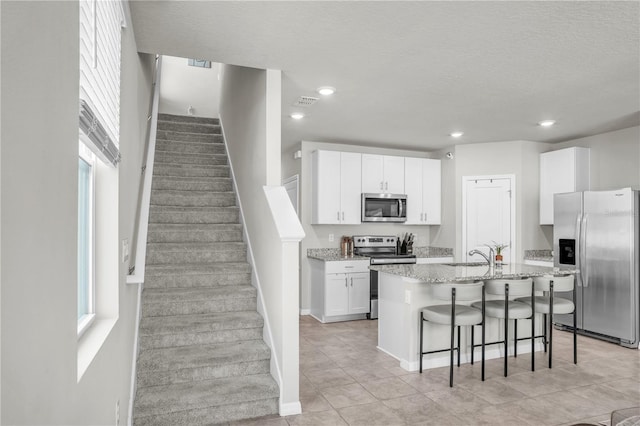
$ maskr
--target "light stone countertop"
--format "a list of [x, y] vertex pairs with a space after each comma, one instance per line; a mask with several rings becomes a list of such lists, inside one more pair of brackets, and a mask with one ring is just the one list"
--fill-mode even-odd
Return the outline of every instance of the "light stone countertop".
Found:
[[[554, 268], [513, 263], [505, 265], [500, 269], [495, 268], [491, 273], [487, 264], [481, 264], [477, 266], [453, 266], [446, 264], [384, 265], [371, 265], [369, 269], [404, 277], [411, 278], [430, 283], [436, 283], [456, 281], [493, 279], [524, 277], [541, 276], [554, 273]], [[561, 273], [576, 273], [576, 270], [563, 269]]]
[[368, 261], [371, 259], [369, 257], [361, 256], [342, 256], [339, 248], [324, 248], [320, 249], [307, 249], [307, 257], [323, 261], [343, 261], [364, 260]]

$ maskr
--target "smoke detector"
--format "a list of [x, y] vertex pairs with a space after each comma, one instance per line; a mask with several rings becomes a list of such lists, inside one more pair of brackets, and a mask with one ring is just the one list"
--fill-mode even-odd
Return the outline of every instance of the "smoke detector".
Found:
[[308, 96], [300, 96], [293, 105], [295, 106], [302, 107], [307, 107], [311, 106], [316, 103], [319, 99], [320, 98]]

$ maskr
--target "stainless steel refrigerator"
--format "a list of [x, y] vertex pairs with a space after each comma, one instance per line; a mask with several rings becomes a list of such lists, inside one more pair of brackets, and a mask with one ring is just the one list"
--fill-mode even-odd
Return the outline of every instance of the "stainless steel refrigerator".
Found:
[[[554, 195], [554, 225], [553, 238], [555, 266], [561, 269], [573, 268], [580, 270], [576, 276], [577, 292], [577, 326], [579, 331], [619, 343], [624, 346], [637, 348], [640, 340], [640, 298], [639, 281], [640, 245], [639, 241], [640, 223], [640, 193], [629, 188], [611, 191], [590, 191], [558, 194]], [[555, 322], [573, 328], [572, 315], [559, 315], [554, 317]]]

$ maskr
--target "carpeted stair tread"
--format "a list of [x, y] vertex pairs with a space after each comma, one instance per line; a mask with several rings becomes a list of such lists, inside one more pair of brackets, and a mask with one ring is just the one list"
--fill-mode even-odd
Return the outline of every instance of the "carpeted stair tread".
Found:
[[148, 265], [156, 265], [161, 264], [174, 265], [213, 263], [240, 262], [246, 260], [247, 252], [245, 243], [241, 242], [207, 243], [199, 243], [187, 242], [185, 243], [151, 243], [147, 245], [147, 257], [146, 261]]
[[164, 151], [156, 150], [154, 161], [156, 160], [160, 163], [165, 164], [169, 164], [176, 165], [174, 164], [193, 165], [204, 165], [208, 166], [217, 165], [227, 165], [227, 156], [224, 154], [194, 154], [169, 151]]
[[189, 315], [182, 315], [159, 317], [150, 319], [146, 318], [141, 321], [139, 332], [140, 336], [145, 336], [188, 333], [202, 333], [214, 331], [246, 329], [247, 328], [262, 328], [264, 322], [262, 316], [255, 311], [237, 311], [235, 312], [224, 312], [207, 314]]
[[147, 239], [148, 243], [185, 242], [199, 242], [203, 243], [220, 242], [242, 242], [242, 225], [238, 224], [169, 224], [149, 223]]
[[243, 242], [232, 242], [210, 243], [191, 242], [179, 243], [175, 243], [149, 243], [147, 246], [147, 254], [151, 251], [172, 252], [204, 251], [208, 250], [213, 251], [236, 250], [241, 250], [246, 248], [246, 244]]
[[163, 151], [172, 151], [178, 153], [203, 154], [226, 154], [226, 149], [223, 143], [219, 142], [204, 142], [176, 141], [172, 140], [158, 139], [156, 142], [156, 149]]
[[149, 223], [166, 224], [178, 223], [185, 224], [238, 224], [239, 220], [239, 209], [237, 206], [217, 207], [198, 207], [192, 206], [187, 209], [183, 207], [175, 206], [151, 205]]
[[237, 205], [234, 191], [191, 191], [169, 190], [157, 190], [152, 192], [151, 197], [151, 205], [177, 206], [182, 207], [228, 207]]
[[203, 177], [181, 176], [155, 176], [152, 180], [152, 190], [169, 190], [192, 191], [213, 191], [217, 192], [222, 191], [231, 191], [233, 188], [231, 179], [227, 177]]
[[196, 133], [205, 134], [221, 134], [221, 126], [218, 124], [200, 123], [192, 122], [170, 121], [165, 121], [161, 120], [157, 122], [157, 130], [184, 132]]
[[230, 177], [230, 169], [228, 165], [195, 165], [168, 163], [159, 161], [154, 163], [154, 167], [153, 176], [166, 176], [189, 177]]
[[256, 295], [256, 289], [250, 285], [243, 285], [245, 286], [225, 287], [199, 288], [183, 288], [177, 289], [173, 288], [167, 289], [152, 289], [144, 288], [146, 298], [145, 302], [152, 303], [170, 301], [185, 301], [213, 299], [223, 299], [234, 298], [251, 297]]
[[139, 372], [151, 374], [159, 371], [176, 370], [188, 368], [194, 368], [212, 365], [231, 364], [243, 362], [264, 360], [270, 358], [270, 350], [263, 340], [248, 340], [243, 341], [209, 345], [200, 345], [150, 349], [141, 352], [138, 359]]
[[[142, 426], [151, 425], [161, 426], [166, 425], [207, 425], [244, 418], [249, 418], [277, 412], [277, 400], [279, 393], [277, 385], [269, 374], [260, 374], [241, 377], [232, 377], [203, 381], [142, 388], [138, 390], [136, 398], [136, 408], [134, 412], [134, 424]], [[177, 411], [174, 407], [181, 407]]]
[[223, 134], [208, 134], [188, 132], [181, 131], [165, 130], [158, 129], [157, 131], [156, 140], [161, 139], [194, 142], [194, 141], [208, 143], [224, 143]]
[[219, 125], [220, 123], [219, 119], [210, 117], [190, 116], [186, 116], [164, 113], [159, 113], [158, 116], [158, 121], [176, 121], [194, 123], [202, 123], [206, 124]]
[[221, 274], [227, 274], [233, 272], [240, 272], [251, 273], [251, 266], [246, 262], [224, 262], [219, 264], [203, 263], [205, 264], [173, 265], [148, 265], [146, 271], [145, 275], [149, 276], [170, 275], [182, 275]]

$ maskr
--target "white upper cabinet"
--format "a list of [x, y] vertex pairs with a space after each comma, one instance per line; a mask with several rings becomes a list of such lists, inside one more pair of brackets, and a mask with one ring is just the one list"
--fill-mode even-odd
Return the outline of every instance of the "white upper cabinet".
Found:
[[435, 159], [415, 158], [407, 157], [405, 160], [405, 190], [407, 197], [407, 219], [406, 224], [436, 225], [441, 223], [441, 161]]
[[360, 224], [361, 210], [360, 204], [361, 192], [361, 154], [333, 151], [318, 150], [312, 153], [312, 163], [313, 171], [312, 175], [313, 197], [312, 224]]
[[560, 193], [590, 190], [590, 153], [589, 148], [574, 147], [540, 154], [540, 225], [553, 225], [553, 217], [554, 213], [553, 202], [553, 194]]
[[384, 193], [405, 194], [404, 179], [404, 157], [390, 156], [370, 154], [362, 154], [362, 193]]

